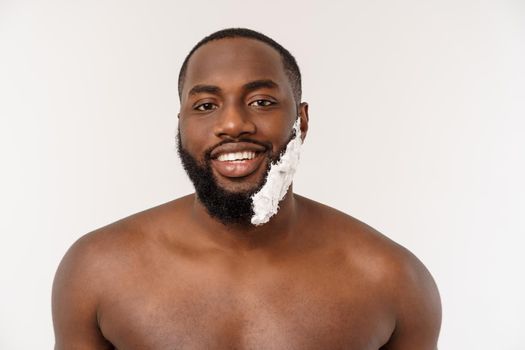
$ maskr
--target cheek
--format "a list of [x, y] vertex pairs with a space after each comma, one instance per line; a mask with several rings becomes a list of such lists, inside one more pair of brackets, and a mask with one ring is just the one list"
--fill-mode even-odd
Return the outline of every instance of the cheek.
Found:
[[258, 129], [259, 136], [272, 143], [273, 147], [273, 153], [280, 151], [284, 145], [288, 142], [293, 131], [294, 120], [290, 120], [290, 118], [281, 118], [280, 120], [276, 121], [270, 125], [265, 124], [260, 126]]
[[210, 138], [209, 132], [207, 130], [206, 125], [202, 125], [191, 121], [179, 120], [179, 136], [183, 147], [192, 154], [200, 156], [203, 152], [207, 149]]

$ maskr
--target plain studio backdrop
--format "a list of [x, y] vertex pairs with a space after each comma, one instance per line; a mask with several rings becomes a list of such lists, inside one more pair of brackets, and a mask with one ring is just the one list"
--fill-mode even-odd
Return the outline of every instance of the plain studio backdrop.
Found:
[[83, 234], [128, 215], [192, 192], [192, 186], [179, 164], [175, 144], [178, 108], [177, 75], [184, 56], [199, 39], [216, 30], [237, 26], [258, 30], [276, 39], [296, 56], [303, 73], [304, 100], [310, 102], [310, 128], [295, 183], [295, 191], [359, 218], [414, 252], [427, 266], [437, 281], [443, 301], [443, 323], [439, 350], [456, 349], [525, 350], [525, 52], [525, 2], [516, 1], [417, 1], [188, 1], [0, 1], [0, 154], [1, 158], [0, 349], [50, 349], [53, 345], [50, 301], [52, 282], [57, 265], [69, 246]]

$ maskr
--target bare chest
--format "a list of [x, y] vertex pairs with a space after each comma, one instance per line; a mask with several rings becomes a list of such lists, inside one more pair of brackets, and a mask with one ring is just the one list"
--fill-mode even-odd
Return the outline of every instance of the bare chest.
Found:
[[121, 289], [118, 293], [104, 301], [100, 314], [100, 327], [105, 337], [120, 350], [149, 349], [161, 350], [194, 349], [335, 349], [378, 350], [392, 334], [393, 322], [379, 302], [361, 288], [349, 292], [348, 288], [338, 288], [337, 283], [328, 283], [319, 279], [313, 280], [290, 277], [288, 281], [283, 279], [249, 284], [224, 283], [212, 277], [203, 276], [197, 280], [184, 279], [168, 284], [152, 281]]

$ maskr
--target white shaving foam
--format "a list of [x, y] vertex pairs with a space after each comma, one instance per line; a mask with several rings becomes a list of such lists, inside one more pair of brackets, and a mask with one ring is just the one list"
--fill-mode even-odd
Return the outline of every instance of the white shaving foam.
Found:
[[289, 142], [283, 154], [278, 162], [271, 164], [265, 185], [256, 193], [251, 197], [254, 214], [251, 219], [252, 224], [258, 226], [267, 223], [272, 216], [276, 214], [279, 208], [279, 203], [284, 197], [287, 192], [299, 163], [300, 154], [302, 143], [300, 127], [300, 117], [299, 116], [294, 124], [295, 136]]

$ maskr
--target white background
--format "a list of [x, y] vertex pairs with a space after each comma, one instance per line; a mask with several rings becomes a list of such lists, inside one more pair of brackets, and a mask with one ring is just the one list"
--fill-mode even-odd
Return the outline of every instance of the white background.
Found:
[[295, 185], [295, 191], [344, 211], [364, 221], [413, 251], [433, 273], [443, 298], [443, 324], [439, 349], [525, 349], [525, 39], [525, 3], [521, 1], [418, 0], [388, 1], [123, 1], [0, 1], [0, 197], [0, 349], [43, 349], [53, 347], [50, 301], [51, 285], [56, 267], [68, 247], [83, 234], [125, 216], [191, 192], [192, 188], [178, 161], [175, 149], [176, 114], [178, 110], [177, 75], [184, 56], [199, 39], [216, 30], [233, 26], [246, 26], [272, 36], [295, 55], [303, 72], [304, 99], [310, 103], [310, 130]]

